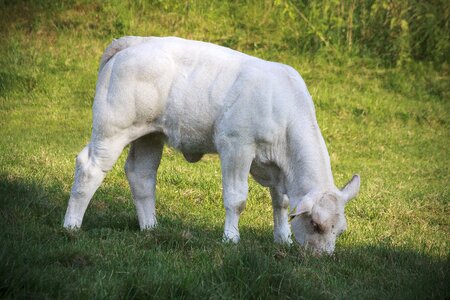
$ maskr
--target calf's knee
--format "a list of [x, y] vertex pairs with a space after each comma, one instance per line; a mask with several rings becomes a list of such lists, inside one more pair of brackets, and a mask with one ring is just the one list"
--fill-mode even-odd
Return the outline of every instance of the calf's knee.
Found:
[[245, 210], [246, 206], [246, 202], [245, 200], [243, 201], [239, 201], [235, 203], [229, 203], [225, 205], [225, 209], [237, 215], [239, 215]]

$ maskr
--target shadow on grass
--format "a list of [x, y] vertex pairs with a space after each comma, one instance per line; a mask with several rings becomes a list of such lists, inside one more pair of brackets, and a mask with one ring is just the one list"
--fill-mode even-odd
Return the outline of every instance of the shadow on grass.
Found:
[[157, 298], [334, 298], [448, 298], [450, 294], [448, 285], [449, 271], [448, 258], [433, 258], [426, 254], [394, 247], [388, 244], [372, 245], [356, 245], [350, 248], [339, 248], [335, 256], [315, 257], [296, 246], [282, 246], [272, 244], [272, 230], [256, 230], [248, 227], [242, 230], [243, 241], [238, 245], [227, 245], [220, 242], [222, 226], [211, 226], [206, 228], [192, 220], [184, 220], [167, 215], [159, 217], [160, 227], [150, 232], [139, 232], [134, 208], [122, 203], [91, 210], [89, 220], [80, 232], [68, 232], [61, 227], [68, 195], [62, 192], [62, 185], [45, 186], [39, 183], [10, 178], [4, 173], [0, 177], [1, 209], [0, 230], [0, 297], [37, 298]]

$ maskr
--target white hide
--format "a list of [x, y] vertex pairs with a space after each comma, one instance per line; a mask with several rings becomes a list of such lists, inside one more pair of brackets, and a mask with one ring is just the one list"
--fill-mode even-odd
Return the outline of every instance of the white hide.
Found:
[[[156, 176], [164, 142], [182, 152], [189, 162], [199, 161], [204, 153], [218, 153], [221, 159], [224, 206], [226, 210], [224, 241], [239, 241], [238, 219], [246, 204], [249, 172], [262, 185], [270, 187], [274, 211], [274, 237], [276, 242], [290, 242], [290, 227], [288, 223], [288, 207], [299, 209], [307, 202], [309, 206], [302, 212], [293, 210], [293, 229], [298, 242], [319, 252], [333, 252], [337, 231], [342, 231], [345, 223], [344, 204], [360, 190], [358, 176], [341, 191], [334, 186], [328, 153], [316, 120], [313, 102], [304, 82], [298, 72], [286, 65], [266, 61], [217, 45], [171, 37], [124, 37], [114, 41], [106, 50], [101, 60], [93, 108], [93, 127], [91, 141], [81, 152], [77, 159], [75, 178], [63, 226], [73, 229], [80, 227], [87, 206], [92, 196], [127, 144], [132, 143], [126, 166], [126, 172], [131, 187], [141, 229], [153, 228], [156, 224], [155, 209], [155, 192]], [[323, 232], [310, 234], [313, 219], [324, 223]], [[332, 203], [331, 211], [326, 205]]]

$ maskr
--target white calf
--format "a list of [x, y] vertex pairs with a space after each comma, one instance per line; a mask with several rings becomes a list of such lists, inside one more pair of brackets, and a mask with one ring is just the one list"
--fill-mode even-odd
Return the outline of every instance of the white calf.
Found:
[[131, 187], [141, 229], [153, 228], [156, 224], [155, 209], [155, 191], [156, 177], [164, 142], [182, 152], [189, 162], [199, 161], [204, 153], [218, 153], [221, 159], [224, 206], [226, 210], [224, 241], [239, 242], [238, 220], [246, 204], [249, 172], [261, 185], [270, 187], [273, 205], [274, 223], [274, 238], [276, 242], [290, 242], [290, 227], [288, 223], [288, 207], [291, 207], [292, 228], [298, 242], [319, 252], [333, 252], [336, 238], [346, 228], [344, 204], [357, 195], [361, 179], [356, 175], [341, 191], [334, 186], [328, 153], [317, 123], [312, 99], [300, 75], [292, 68], [282, 64], [266, 61], [213, 44], [171, 37], [161, 38], [124, 37], [114, 41], [106, 50], [101, 60], [93, 111], [93, 127], [91, 141], [77, 157], [75, 178], [63, 226], [73, 229], [80, 227], [87, 206], [92, 196], [127, 144], [132, 143], [126, 165], [126, 173]]

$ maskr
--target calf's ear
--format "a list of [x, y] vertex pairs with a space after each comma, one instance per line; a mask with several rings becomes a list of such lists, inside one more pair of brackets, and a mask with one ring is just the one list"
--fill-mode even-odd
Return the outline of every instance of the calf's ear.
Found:
[[342, 196], [344, 200], [345, 203], [352, 199], [356, 197], [360, 189], [360, 176], [356, 173], [352, 178], [341, 190]]
[[299, 215], [306, 214], [311, 214], [313, 205], [313, 199], [310, 197], [306, 196], [301, 200], [300, 201], [295, 209], [290, 213], [289, 217], [289, 221], [290, 221], [295, 217]]

